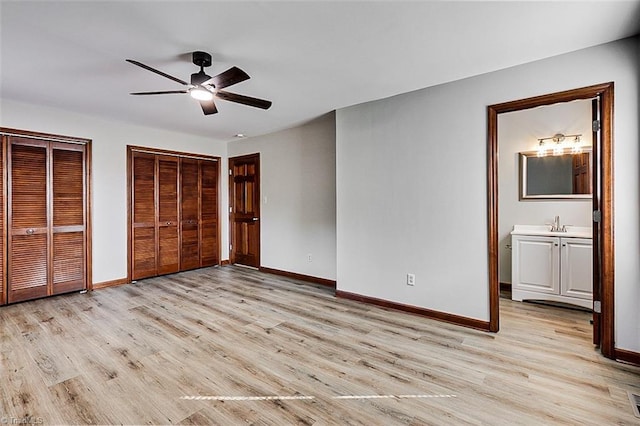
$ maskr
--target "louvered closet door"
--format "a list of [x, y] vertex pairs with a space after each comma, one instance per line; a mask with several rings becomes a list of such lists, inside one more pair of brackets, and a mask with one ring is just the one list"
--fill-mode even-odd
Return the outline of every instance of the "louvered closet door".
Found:
[[156, 160], [154, 155], [139, 153], [134, 153], [132, 163], [132, 206], [133, 210], [132, 243], [133, 258], [132, 273], [132, 279], [139, 279], [156, 275], [157, 268], [156, 255], [156, 228], [155, 187], [155, 170]]
[[158, 158], [158, 207], [158, 275], [178, 272], [180, 268], [180, 257], [178, 209], [178, 169], [179, 159], [176, 157], [160, 156]]
[[10, 137], [8, 146], [10, 163], [8, 192], [10, 196], [9, 205], [8, 278], [8, 303], [48, 296], [48, 229], [47, 206], [47, 142], [16, 137]]
[[5, 231], [4, 220], [5, 216], [4, 175], [5, 160], [4, 152], [4, 148], [6, 145], [6, 141], [8, 138], [3, 136], [1, 139], [2, 144], [0, 146], [0, 305], [6, 304], [6, 286], [5, 271], [6, 273], [5, 264]]
[[56, 294], [85, 289], [86, 285], [85, 257], [86, 223], [84, 178], [85, 174], [84, 146], [60, 143], [51, 143], [52, 175], [52, 255], [53, 262], [52, 277], [52, 294]]
[[200, 267], [199, 231], [199, 160], [184, 158], [181, 161], [180, 183], [181, 195], [181, 270], [186, 270]]
[[201, 266], [212, 266], [219, 263], [218, 246], [218, 237], [217, 233], [218, 227], [218, 204], [217, 193], [219, 170], [217, 161], [200, 160], [201, 187], [200, 218], [200, 246]]

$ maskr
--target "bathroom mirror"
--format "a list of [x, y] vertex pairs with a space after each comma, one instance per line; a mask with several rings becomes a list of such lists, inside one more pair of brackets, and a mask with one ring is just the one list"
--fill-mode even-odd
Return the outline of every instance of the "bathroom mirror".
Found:
[[592, 199], [591, 148], [577, 154], [565, 153], [561, 155], [548, 155], [539, 157], [536, 151], [524, 152], [519, 153], [520, 159], [520, 200], [537, 199]]

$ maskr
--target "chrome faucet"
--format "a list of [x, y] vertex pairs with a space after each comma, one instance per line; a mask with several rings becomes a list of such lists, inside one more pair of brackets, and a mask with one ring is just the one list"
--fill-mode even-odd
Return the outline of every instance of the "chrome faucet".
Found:
[[547, 225], [550, 225], [550, 231], [553, 232], [568, 232], [568, 228], [567, 227], [572, 225], [560, 225], [560, 216], [558, 215], [554, 217], [554, 222], [553, 224], [547, 223]]

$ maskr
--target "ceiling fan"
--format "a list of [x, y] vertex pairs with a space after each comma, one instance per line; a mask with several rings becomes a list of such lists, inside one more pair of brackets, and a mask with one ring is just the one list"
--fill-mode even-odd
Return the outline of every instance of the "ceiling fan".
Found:
[[211, 77], [204, 72], [204, 68], [212, 65], [211, 55], [205, 52], [197, 51], [192, 53], [192, 61], [195, 65], [200, 67], [200, 71], [191, 75], [190, 83], [170, 75], [134, 60], [125, 59], [130, 63], [186, 86], [186, 88], [179, 90], [140, 92], [129, 93], [133, 95], [188, 94], [199, 102], [205, 115], [216, 114], [218, 110], [214, 102], [215, 98], [264, 109], [270, 108], [272, 104], [270, 101], [237, 94], [221, 90], [222, 89], [246, 80], [250, 78], [245, 72], [235, 66], [215, 76]]

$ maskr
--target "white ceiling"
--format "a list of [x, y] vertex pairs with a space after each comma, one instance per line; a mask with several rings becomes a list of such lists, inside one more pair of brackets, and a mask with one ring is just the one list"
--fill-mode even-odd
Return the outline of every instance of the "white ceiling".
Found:
[[[640, 1], [556, 1], [540, 2], [510, 1], [488, 2], [483, 1], [343, 2], [317, 1], [278, 2], [212, 1], [0, 1], [0, 97], [37, 104], [230, 141], [237, 132], [255, 136], [291, 127], [333, 110], [568, 52], [638, 34], [640, 27]], [[125, 62], [126, 58], [134, 59], [187, 81], [196, 68], [191, 62], [190, 52], [201, 49], [212, 54], [214, 64], [205, 71], [212, 76], [234, 65], [246, 71], [252, 78], [229, 88], [228, 91], [274, 101], [271, 109], [266, 111], [219, 100], [217, 115], [204, 116], [197, 102], [186, 95], [130, 96], [131, 91], [182, 89], [180, 85]]]

